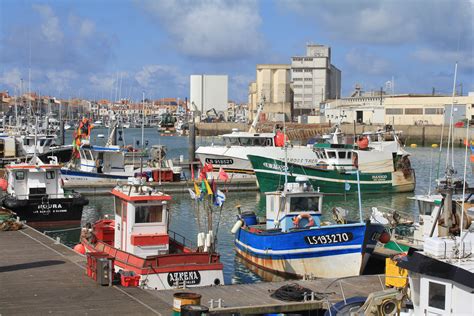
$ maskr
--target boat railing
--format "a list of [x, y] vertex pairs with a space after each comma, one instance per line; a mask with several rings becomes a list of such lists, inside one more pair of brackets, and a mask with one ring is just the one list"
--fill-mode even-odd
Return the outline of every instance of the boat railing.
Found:
[[171, 238], [177, 243], [180, 244], [185, 247], [192, 249], [196, 249], [197, 247], [196, 243], [180, 234], [171, 230], [168, 230], [168, 233]]

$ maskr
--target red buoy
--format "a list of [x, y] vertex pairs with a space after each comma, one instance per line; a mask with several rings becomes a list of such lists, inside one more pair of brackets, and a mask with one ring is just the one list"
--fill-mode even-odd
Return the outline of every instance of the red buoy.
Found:
[[389, 242], [391, 238], [390, 234], [387, 232], [385, 231], [380, 235], [379, 240], [380, 242], [385, 244]]
[[73, 250], [78, 253], [84, 255], [85, 253], [85, 248], [83, 244], [78, 244], [74, 246]]
[[8, 186], [8, 181], [6, 179], [2, 178], [1, 180], [0, 178], [0, 188], [2, 191], [6, 191]]

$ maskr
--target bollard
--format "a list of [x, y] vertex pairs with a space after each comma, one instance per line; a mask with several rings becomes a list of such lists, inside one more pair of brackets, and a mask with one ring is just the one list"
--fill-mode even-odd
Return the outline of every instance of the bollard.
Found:
[[186, 292], [182, 292], [178, 293], [173, 294], [173, 315], [181, 315], [181, 306], [186, 305], [200, 305], [201, 299], [201, 295], [196, 293]]

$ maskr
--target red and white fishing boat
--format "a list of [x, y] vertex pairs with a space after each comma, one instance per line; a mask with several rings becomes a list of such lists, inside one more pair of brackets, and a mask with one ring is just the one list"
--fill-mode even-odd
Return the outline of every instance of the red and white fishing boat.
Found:
[[223, 269], [219, 254], [214, 251], [212, 246], [195, 248], [185, 246], [186, 240], [182, 237], [182, 242], [176, 241], [177, 234], [169, 230], [169, 203], [171, 196], [139, 183], [140, 179], [130, 179], [128, 184], [118, 186], [112, 190], [115, 201], [115, 220], [103, 219], [82, 231], [81, 242], [87, 252], [104, 252], [114, 258], [114, 266], [116, 271], [120, 270], [133, 272], [140, 277], [139, 287], [158, 290], [174, 288], [178, 286], [192, 287], [218, 285], [224, 284]]

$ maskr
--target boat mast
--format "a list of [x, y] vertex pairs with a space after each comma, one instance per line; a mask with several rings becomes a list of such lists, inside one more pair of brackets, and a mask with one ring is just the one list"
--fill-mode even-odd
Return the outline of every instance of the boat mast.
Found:
[[249, 133], [255, 133], [257, 124], [258, 124], [260, 115], [263, 110], [263, 107], [266, 99], [265, 96], [262, 96], [262, 98], [259, 104], [259, 106], [257, 110], [256, 116], [255, 116], [251, 126], [249, 129]]

